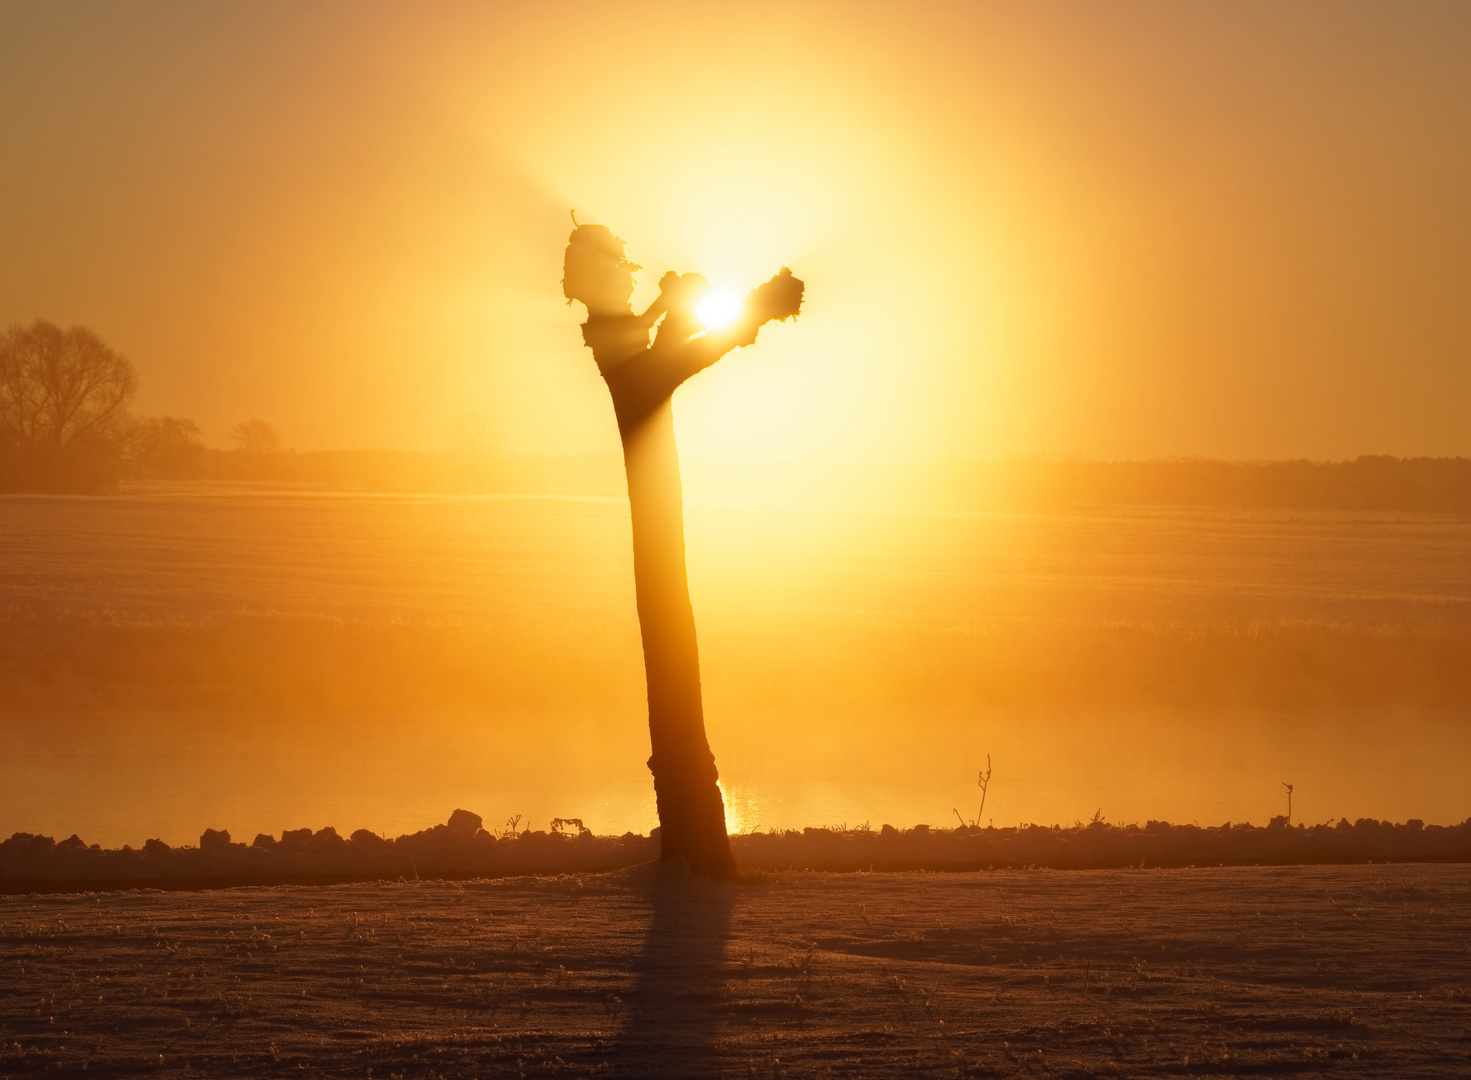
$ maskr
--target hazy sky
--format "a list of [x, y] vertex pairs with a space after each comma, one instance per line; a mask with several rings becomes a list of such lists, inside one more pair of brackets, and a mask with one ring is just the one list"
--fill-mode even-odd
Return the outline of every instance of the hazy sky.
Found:
[[968, 456], [1079, 450], [1089, 456], [1343, 457], [1366, 453], [1471, 455], [1471, 3], [882, 4], [853, 2], [702, 5], [200, 2], [7, 3], [0, 16], [0, 325], [39, 317], [91, 326], [137, 363], [140, 411], [190, 416], [220, 445], [233, 422], [259, 415], [298, 448], [435, 447], [457, 413], [484, 411], [501, 425], [506, 450], [616, 450], [612, 412], [558, 285], [571, 208], [625, 237], [646, 295], [663, 269], [693, 269], [745, 289], [787, 264], [808, 281], [808, 311], [680, 391], [682, 445], [693, 454], [741, 459]]

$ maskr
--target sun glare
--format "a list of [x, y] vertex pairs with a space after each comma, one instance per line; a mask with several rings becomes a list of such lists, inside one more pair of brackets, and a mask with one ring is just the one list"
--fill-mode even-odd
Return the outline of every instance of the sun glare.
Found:
[[733, 835], [753, 831], [759, 823], [757, 803], [741, 785], [730, 785], [721, 777], [715, 782], [720, 790], [725, 808], [725, 817], [727, 832]]
[[730, 325], [739, 314], [742, 306], [741, 298], [728, 290], [712, 289], [696, 308], [696, 314], [705, 329], [715, 329]]

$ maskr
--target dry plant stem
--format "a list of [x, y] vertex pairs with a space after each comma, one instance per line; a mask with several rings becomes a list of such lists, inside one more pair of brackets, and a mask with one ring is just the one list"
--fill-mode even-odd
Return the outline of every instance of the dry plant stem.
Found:
[[981, 790], [981, 800], [975, 824], [978, 828], [984, 814], [984, 806], [992, 773], [991, 755], [987, 753], [987, 768], [978, 774], [978, 785]]

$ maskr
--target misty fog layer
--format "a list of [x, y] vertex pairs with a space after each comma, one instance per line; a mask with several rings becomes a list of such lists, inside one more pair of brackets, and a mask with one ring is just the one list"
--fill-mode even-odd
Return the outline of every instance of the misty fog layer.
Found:
[[[1464, 819], [1471, 591], [1471, 521], [1435, 514], [1111, 508], [1037, 512], [833, 500], [821, 505], [748, 501], [691, 505], [687, 531], [710, 730], [735, 831], [778, 826], [945, 823], [976, 814], [976, 773], [990, 752], [996, 767], [985, 814], [998, 824], [1087, 820], [1264, 821], [1286, 809], [1282, 781], [1296, 784], [1295, 818]], [[600, 833], [654, 825], [625, 502], [614, 498], [338, 495], [204, 486], [101, 499], [8, 497], [0, 523], [0, 723], [12, 752], [0, 759], [0, 827], [108, 843], [191, 842], [206, 825], [244, 834], [326, 824], [394, 833], [425, 827], [461, 804], [493, 821], [578, 816]]]

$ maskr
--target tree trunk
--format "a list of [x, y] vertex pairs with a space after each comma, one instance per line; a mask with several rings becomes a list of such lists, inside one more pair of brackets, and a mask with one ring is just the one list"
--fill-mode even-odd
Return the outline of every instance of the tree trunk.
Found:
[[652, 753], [648, 763], [653, 774], [661, 829], [661, 860], [684, 858], [696, 874], [725, 877], [734, 871], [714, 759], [704, 725], [695, 624], [687, 583], [682, 508], [682, 491], [670, 400], [666, 397], [650, 410], [618, 410], [631, 510], [636, 597], [645, 663]]
[[[564, 258], [563, 294], [588, 306], [582, 334], [610, 391], [623, 446], [631, 509], [636, 593], [645, 663], [652, 753], [648, 763], [653, 774], [661, 827], [661, 859], [685, 859], [695, 873], [722, 877], [734, 871], [717, 772], [704, 727], [696, 636], [685, 565], [681, 485], [672, 414], [672, 395], [683, 382], [733, 349], [754, 342], [760, 326], [798, 314], [805, 286], [786, 269], [747, 295], [741, 316], [723, 330], [707, 330], [695, 315], [695, 303], [709, 288], [701, 275], [667, 273], [660, 280], [660, 297], [639, 316], [627, 304], [633, 291], [632, 266], [623, 256], [623, 242], [602, 226], [576, 226]], [[648, 333], [657, 324], [660, 330], [651, 346]]]

